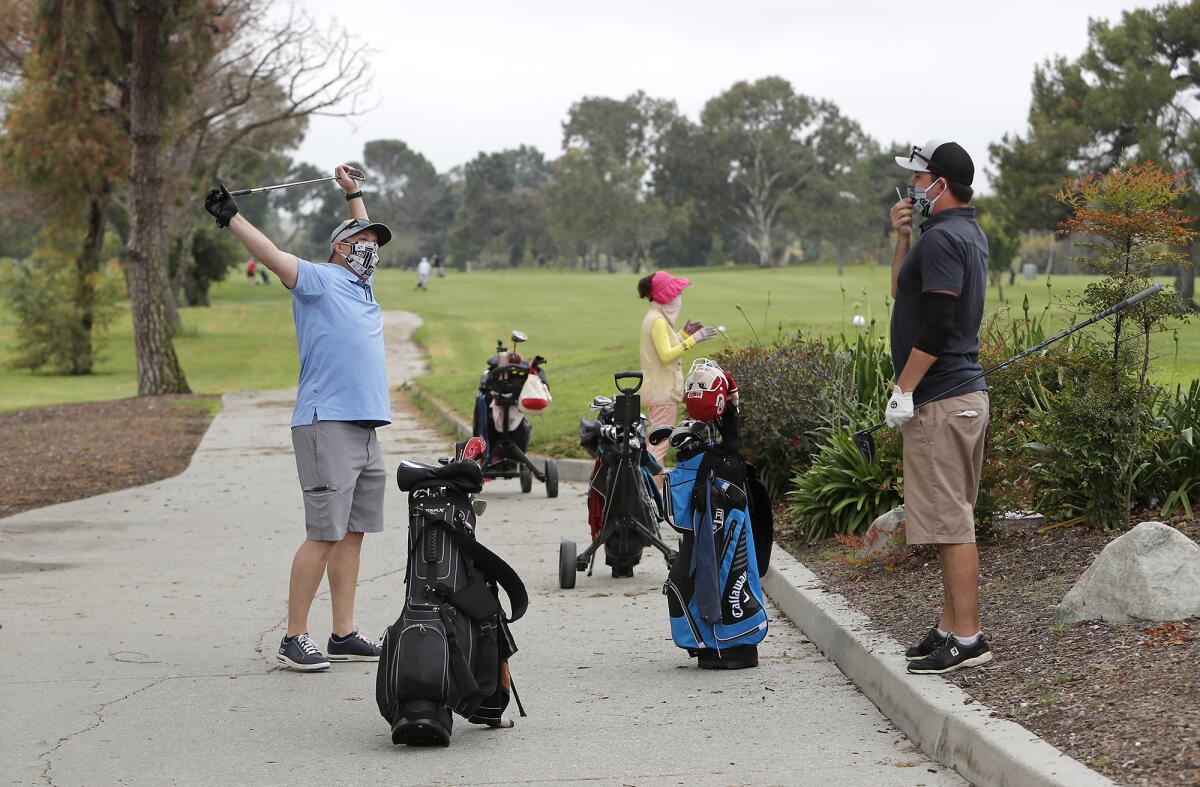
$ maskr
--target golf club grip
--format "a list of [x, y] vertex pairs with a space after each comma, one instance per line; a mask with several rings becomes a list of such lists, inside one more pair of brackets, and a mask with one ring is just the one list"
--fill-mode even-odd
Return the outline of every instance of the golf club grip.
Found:
[[248, 195], [252, 193], [252, 189], [240, 189], [229, 192], [231, 197], [237, 197], [244, 196]]

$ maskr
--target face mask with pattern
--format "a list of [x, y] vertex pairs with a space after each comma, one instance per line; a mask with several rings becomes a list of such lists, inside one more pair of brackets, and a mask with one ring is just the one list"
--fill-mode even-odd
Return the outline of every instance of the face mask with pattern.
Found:
[[350, 247], [350, 252], [344, 255], [348, 265], [364, 281], [372, 275], [378, 264], [379, 256], [377, 243], [365, 241], [360, 241], [346, 244]]
[[908, 195], [912, 200], [913, 212], [922, 217], [927, 218], [932, 215], [934, 204], [945, 194], [948, 189], [944, 186], [941, 193], [931, 201], [928, 197], [928, 193], [937, 183], [942, 178], [937, 178], [929, 186], [923, 187], [909, 185], [907, 188]]

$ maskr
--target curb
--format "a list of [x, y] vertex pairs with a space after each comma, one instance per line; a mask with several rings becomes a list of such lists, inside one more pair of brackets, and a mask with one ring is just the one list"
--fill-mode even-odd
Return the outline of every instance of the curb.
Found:
[[775, 549], [763, 586], [774, 602], [805, 634], [885, 715], [932, 759], [950, 766], [969, 782], [987, 785], [1032, 785], [1095, 786], [1116, 784], [1014, 722], [991, 716], [992, 709], [973, 699], [956, 686], [944, 680], [908, 675], [902, 655], [904, 646], [876, 629], [867, 616], [853, 609], [844, 597], [823, 590], [817, 576], [782, 549]]
[[[529, 454], [530, 458], [536, 462], [552, 459], [557, 463], [559, 474], [559, 479], [565, 481], [581, 481], [586, 482], [590, 480], [595, 463], [590, 460], [550, 457], [541, 455]], [[415, 383], [410, 382], [406, 385], [412, 393], [428, 402], [443, 418], [454, 425], [459, 433], [469, 437], [473, 432], [471, 425], [466, 422], [455, 412], [439, 400], [422, 391]]]

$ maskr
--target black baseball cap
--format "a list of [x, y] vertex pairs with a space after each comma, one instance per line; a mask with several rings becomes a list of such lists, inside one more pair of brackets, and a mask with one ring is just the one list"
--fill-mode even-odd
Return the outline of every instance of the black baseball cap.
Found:
[[391, 230], [384, 224], [379, 222], [372, 222], [367, 219], [349, 219], [344, 221], [331, 233], [330, 240], [331, 245], [358, 233], [368, 230], [375, 230], [378, 240], [378, 245], [381, 247], [387, 244], [392, 238]]
[[965, 150], [958, 143], [931, 140], [921, 146], [913, 146], [908, 157], [898, 156], [894, 159], [899, 166], [912, 171], [927, 172], [967, 186], [972, 185], [975, 170], [973, 162]]

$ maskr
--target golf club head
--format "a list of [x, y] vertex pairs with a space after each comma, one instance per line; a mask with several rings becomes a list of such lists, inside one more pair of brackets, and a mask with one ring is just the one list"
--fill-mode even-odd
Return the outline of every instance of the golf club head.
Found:
[[487, 450], [487, 444], [483, 437], [474, 436], [463, 445], [459, 459], [480, 461]]
[[482, 516], [486, 510], [487, 506], [487, 501], [477, 498], [471, 499], [471, 506], [476, 517]]
[[513, 330], [511, 334], [511, 338], [514, 343], [518, 343], [527, 341], [528, 337], [524, 332], [517, 330]]
[[867, 429], [855, 433], [852, 438], [856, 447], [867, 464], [875, 464], [875, 443], [872, 435], [873, 430]]
[[654, 429], [649, 433], [648, 440], [651, 445], [657, 445], [670, 438], [673, 430], [672, 426], [661, 426]]
[[613, 405], [613, 401], [610, 397], [602, 396], [596, 396], [593, 400], [590, 406], [590, 409], [595, 410], [602, 410], [610, 407]]

